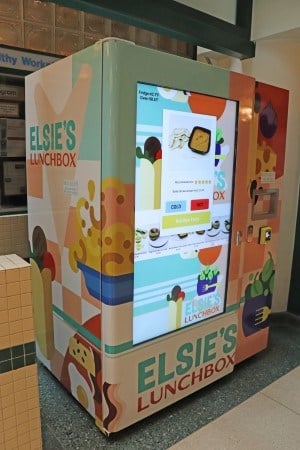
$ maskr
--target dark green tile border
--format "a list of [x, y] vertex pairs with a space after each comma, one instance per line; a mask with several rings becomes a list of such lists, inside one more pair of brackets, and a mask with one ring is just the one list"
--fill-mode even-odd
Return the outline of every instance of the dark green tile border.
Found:
[[19, 345], [11, 348], [11, 354], [13, 359], [16, 358], [20, 357], [24, 357], [24, 353], [25, 353], [24, 349], [24, 345]]
[[36, 364], [36, 358], [35, 341], [7, 348], [0, 350], [0, 374], [1, 374], [24, 367], [29, 365]]

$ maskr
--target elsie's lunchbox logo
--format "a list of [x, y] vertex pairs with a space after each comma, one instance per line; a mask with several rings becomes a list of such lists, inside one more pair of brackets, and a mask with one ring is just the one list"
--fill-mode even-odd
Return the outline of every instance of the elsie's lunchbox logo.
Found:
[[33, 165], [58, 166], [69, 167], [76, 167], [76, 154], [75, 150], [76, 146], [76, 124], [74, 120], [65, 120], [53, 123], [46, 123], [42, 126], [39, 125], [31, 126], [29, 130], [30, 150], [30, 164]]

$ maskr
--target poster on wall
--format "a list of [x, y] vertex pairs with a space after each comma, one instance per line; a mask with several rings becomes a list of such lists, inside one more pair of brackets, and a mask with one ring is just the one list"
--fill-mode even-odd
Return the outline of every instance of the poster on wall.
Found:
[[133, 343], [137, 344], [223, 313], [226, 305], [226, 290], [231, 223], [231, 211], [236, 132], [237, 102], [211, 96], [142, 83], [137, 83], [136, 155], [135, 216], [134, 296], [133, 301]]

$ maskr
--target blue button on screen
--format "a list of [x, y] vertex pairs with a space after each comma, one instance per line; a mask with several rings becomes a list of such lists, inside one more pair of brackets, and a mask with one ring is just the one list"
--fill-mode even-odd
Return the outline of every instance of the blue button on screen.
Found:
[[170, 202], [166, 202], [166, 213], [176, 213], [185, 212], [186, 210], [186, 201], [168, 201]]

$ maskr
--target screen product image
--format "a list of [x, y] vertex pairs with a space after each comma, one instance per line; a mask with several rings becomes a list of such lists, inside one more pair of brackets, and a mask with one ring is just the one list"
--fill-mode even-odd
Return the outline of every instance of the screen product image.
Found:
[[[137, 83], [135, 218], [134, 297], [133, 302], [133, 343], [137, 344], [223, 313], [225, 308], [228, 258], [231, 224], [232, 183], [234, 160], [237, 105], [235, 101], [224, 100], [224, 110], [221, 115], [205, 114], [205, 102], [214, 102], [214, 97], [142, 83]], [[201, 113], [193, 105], [202, 104]]]

